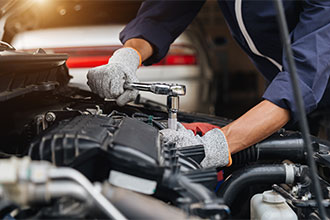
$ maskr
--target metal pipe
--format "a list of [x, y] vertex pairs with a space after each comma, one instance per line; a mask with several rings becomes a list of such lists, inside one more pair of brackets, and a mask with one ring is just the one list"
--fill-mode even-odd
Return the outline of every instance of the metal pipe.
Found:
[[50, 182], [45, 185], [45, 196], [53, 198], [60, 198], [64, 196], [69, 196], [76, 199], [80, 201], [84, 201], [88, 203], [89, 201], [88, 193], [86, 191], [83, 187], [76, 183], [74, 183], [70, 181], [57, 181], [55, 182]]
[[181, 210], [175, 207], [173, 207], [161, 201], [154, 198], [123, 189], [115, 187], [111, 187], [108, 183], [104, 183], [102, 188], [102, 192], [104, 196], [112, 202], [120, 210], [130, 219], [157, 219], [161, 220], [174, 219], [188, 219], [192, 218], [194, 219], [198, 219], [197, 217], [189, 216]]
[[126, 217], [125, 217], [118, 211], [116, 207], [115, 207], [98, 191], [97, 191], [87, 178], [77, 171], [71, 168], [52, 168], [49, 172], [49, 177], [52, 179], [69, 179], [74, 181], [81, 185], [86, 191], [94, 200], [97, 206], [107, 214], [110, 218], [118, 220], [126, 220]]

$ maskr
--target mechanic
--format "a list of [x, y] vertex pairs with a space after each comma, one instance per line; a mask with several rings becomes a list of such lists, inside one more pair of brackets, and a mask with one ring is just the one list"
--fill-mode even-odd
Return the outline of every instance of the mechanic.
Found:
[[[258, 69], [264, 76], [269, 84], [263, 96], [263, 100], [238, 119], [221, 129], [213, 129], [201, 137], [180, 125], [177, 131], [167, 129], [162, 131], [163, 141], [176, 141], [179, 147], [204, 143], [206, 157], [201, 164], [205, 167], [222, 166], [229, 166], [231, 162], [231, 155], [248, 147], [264, 139], [288, 123], [297, 122], [297, 109], [295, 105], [288, 70], [288, 66], [280, 38], [276, 16], [276, 11], [272, 1], [230, 0], [218, 0], [220, 7], [234, 38], [252, 60]], [[92, 91], [103, 97], [116, 98], [119, 106], [135, 99], [138, 91], [125, 90], [123, 86], [125, 82], [137, 82], [136, 71], [141, 64], [148, 65], [159, 62], [167, 53], [170, 45], [185, 29], [192, 21], [203, 5], [205, 1], [160, 1], [148, 0], [143, 2], [136, 18], [130, 22], [120, 34], [120, 38], [124, 45], [121, 49], [117, 50], [106, 65], [91, 69], [88, 73], [88, 84]], [[316, 109], [330, 106], [330, 87], [328, 82], [330, 71], [330, 1], [303, 0], [299, 1], [283, 0], [292, 42], [292, 47], [299, 77], [299, 81], [303, 96], [306, 112], [310, 113]]]

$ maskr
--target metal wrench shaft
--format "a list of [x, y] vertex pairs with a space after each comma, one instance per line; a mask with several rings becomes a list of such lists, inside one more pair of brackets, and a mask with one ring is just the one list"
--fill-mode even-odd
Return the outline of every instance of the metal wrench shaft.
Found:
[[154, 93], [154, 94], [167, 95], [168, 120], [168, 128], [176, 130], [177, 128], [177, 113], [179, 110], [179, 96], [185, 95], [186, 93], [186, 87], [183, 85], [174, 84], [156, 83], [129, 83], [124, 85], [125, 89], [129, 89], [142, 91], [146, 91]]
[[138, 83], [134, 82], [136, 83], [129, 83], [124, 85], [125, 89], [130, 89], [134, 90], [153, 92], [151, 93], [157, 94], [171, 96], [181, 96], [186, 94], [186, 87], [183, 85], [174, 84], [156, 83]]

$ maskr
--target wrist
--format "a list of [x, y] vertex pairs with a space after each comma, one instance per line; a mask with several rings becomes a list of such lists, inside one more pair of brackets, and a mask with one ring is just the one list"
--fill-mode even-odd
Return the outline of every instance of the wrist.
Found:
[[151, 44], [147, 41], [143, 39], [137, 38], [133, 38], [128, 40], [124, 43], [124, 48], [127, 47], [133, 48], [134, 49], [140, 54], [141, 58], [141, 62], [142, 62], [149, 58], [153, 53], [153, 48]]
[[205, 158], [202, 162], [202, 166], [205, 167], [219, 167], [230, 166], [232, 162], [231, 155], [228, 148], [228, 144], [225, 136], [223, 132], [219, 129], [215, 128], [207, 132], [202, 138], [203, 143], [205, 151]]

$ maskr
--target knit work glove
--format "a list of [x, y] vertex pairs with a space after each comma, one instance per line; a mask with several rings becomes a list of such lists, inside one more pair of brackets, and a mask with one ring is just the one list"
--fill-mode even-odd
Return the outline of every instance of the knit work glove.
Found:
[[131, 48], [122, 48], [117, 50], [109, 60], [108, 64], [93, 68], [88, 71], [87, 75], [88, 81], [87, 83], [91, 89], [92, 92], [97, 94], [103, 98], [115, 99], [118, 105], [122, 106], [131, 101], [135, 100], [139, 92], [135, 90], [125, 90], [123, 84], [133, 82], [139, 82], [136, 76], [136, 72], [141, 62], [141, 58], [139, 53], [135, 49]]
[[211, 130], [207, 132], [204, 136], [200, 137], [199, 135], [194, 135], [193, 131], [185, 129], [182, 124], [178, 123], [178, 127], [177, 131], [170, 129], [165, 129], [160, 131], [161, 136], [161, 140], [164, 144], [169, 143], [176, 143], [176, 147], [178, 148], [197, 145], [203, 145], [205, 152], [205, 157], [201, 163], [201, 166], [205, 168], [214, 167], [219, 167], [230, 166], [232, 162], [230, 152], [229, 154], [228, 144], [225, 136], [221, 130], [217, 128]]

